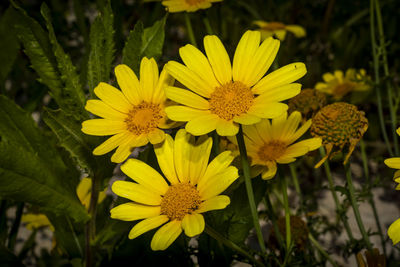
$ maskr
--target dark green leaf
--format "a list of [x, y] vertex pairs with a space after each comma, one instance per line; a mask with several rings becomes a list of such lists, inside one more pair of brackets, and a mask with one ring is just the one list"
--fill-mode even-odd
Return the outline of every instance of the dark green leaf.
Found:
[[141, 49], [140, 53], [141, 55], [141, 59], [142, 57], [146, 57], [150, 58], [153, 57], [157, 60], [161, 55], [165, 37], [165, 33], [164, 30], [167, 17], [167, 15], [160, 20], [154, 23], [154, 25], [148, 28], [144, 29], [144, 31]]
[[8, 198], [33, 204], [38, 206], [46, 210], [50, 210], [57, 214], [65, 214], [73, 218], [77, 221], [86, 221], [89, 217], [85, 209], [76, 196], [75, 189], [77, 185], [77, 181], [76, 177], [70, 177], [72, 172], [66, 166], [55, 147], [52, 139], [39, 130], [30, 116], [24, 111], [4, 96], [0, 96], [0, 151], [2, 151], [0, 158], [0, 197]]
[[109, 73], [110, 73], [115, 54], [115, 45], [114, 36], [115, 32], [114, 27], [114, 17], [111, 6], [111, 2], [110, 0], [106, 0], [102, 8], [102, 19], [104, 30], [104, 60], [103, 64], [104, 70], [106, 74], [105, 78], [108, 79], [109, 77]]
[[93, 91], [95, 87], [100, 83], [98, 82], [104, 81], [105, 73], [102, 65], [104, 62], [104, 53], [103, 55], [104, 47], [104, 42], [103, 44], [104, 36], [104, 27], [100, 17], [96, 17], [94, 21], [91, 26], [90, 35], [89, 40], [90, 38], [90, 51], [88, 63], [88, 81], [89, 89], [93, 96]]
[[137, 74], [139, 74], [139, 69], [141, 58], [141, 50], [143, 42], [143, 37], [142, 39], [144, 29], [143, 28], [143, 23], [139, 20], [135, 25], [134, 29], [130, 32], [124, 48], [122, 54], [122, 63], [127, 65], [132, 68], [133, 71]]

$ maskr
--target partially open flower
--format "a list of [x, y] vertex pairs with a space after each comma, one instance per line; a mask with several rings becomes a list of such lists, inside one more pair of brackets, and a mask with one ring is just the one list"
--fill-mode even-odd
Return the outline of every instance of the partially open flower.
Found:
[[289, 32], [293, 33], [295, 37], [299, 38], [303, 37], [307, 34], [306, 33], [305, 29], [301, 26], [297, 25], [286, 25], [280, 22], [268, 22], [259, 20], [257, 21], [252, 22], [259, 27], [258, 31], [260, 31], [262, 40], [263, 40], [271, 36], [275, 36], [279, 39], [283, 41], [285, 39], [287, 32]]
[[298, 111], [302, 114], [303, 120], [311, 119], [321, 108], [327, 104], [326, 95], [313, 89], [303, 89], [300, 94], [296, 96], [289, 100], [288, 104], [289, 108], [289, 113], [294, 111]]
[[354, 105], [343, 102], [338, 102], [326, 106], [319, 111], [314, 117], [312, 123], [310, 133], [315, 137], [322, 137], [322, 143], [326, 150], [326, 156], [314, 166], [317, 168], [331, 155], [333, 148], [338, 148], [338, 152], [343, 150], [345, 146], [348, 146], [348, 152], [345, 157], [344, 164], [346, 164], [356, 145], [360, 140], [368, 128], [368, 121], [365, 117], [363, 112], [358, 110], [356, 106]]

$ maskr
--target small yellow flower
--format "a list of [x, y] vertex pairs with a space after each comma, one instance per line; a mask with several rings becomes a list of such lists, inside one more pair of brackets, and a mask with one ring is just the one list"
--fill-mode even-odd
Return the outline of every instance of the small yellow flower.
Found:
[[93, 91], [101, 100], [88, 100], [85, 108], [92, 113], [104, 118], [87, 120], [82, 123], [82, 130], [85, 134], [102, 136], [113, 135], [95, 149], [94, 148], [93, 155], [103, 155], [118, 147], [111, 158], [112, 162], [120, 163], [126, 159], [130, 154], [132, 148], [139, 147], [145, 145], [149, 142], [155, 144], [162, 142], [165, 137], [164, 129], [171, 128], [173, 124], [168, 124], [167, 117], [164, 111], [166, 104], [166, 98], [164, 92], [164, 88], [173, 83], [173, 79], [163, 70], [159, 76], [158, 68], [154, 59], [148, 59], [144, 57], [141, 62], [140, 69], [140, 82], [132, 70], [127, 65], [118, 65], [115, 69], [115, 73], [118, 83], [121, 88], [122, 92], [114, 87], [102, 82]]
[[[400, 157], [392, 157], [394, 158], [389, 158], [384, 161], [384, 162], [388, 167], [393, 168], [398, 170], [394, 173], [394, 175], [393, 180], [397, 183], [396, 190], [400, 190]], [[398, 135], [400, 135], [400, 128], [398, 128], [396, 132], [397, 132]]]
[[315, 89], [319, 91], [327, 94], [332, 95], [335, 100], [340, 100], [344, 96], [354, 91], [366, 91], [371, 88], [368, 82], [370, 78], [366, 74], [366, 72], [363, 68], [358, 71], [354, 69], [348, 69], [344, 75], [341, 70], [337, 70], [333, 73], [325, 73], [322, 77], [325, 82], [319, 82], [315, 85]]
[[222, 136], [234, 136], [238, 131], [238, 124], [249, 125], [259, 122], [263, 118], [273, 118], [279, 116], [287, 110], [287, 105], [279, 102], [297, 95], [300, 91], [302, 84], [292, 83], [306, 74], [306, 66], [302, 63], [293, 63], [274, 71], [263, 78], [275, 58], [279, 48], [280, 42], [271, 37], [260, 44], [260, 31], [247, 31], [242, 37], [236, 49], [232, 66], [229, 56], [219, 38], [213, 35], [209, 35], [204, 38], [204, 45], [207, 57], [193, 45], [187, 45], [178, 50], [185, 65], [172, 61], [166, 64], [166, 70], [189, 90], [170, 86], [166, 88], [166, 94], [168, 98], [183, 105], [166, 107], [166, 113], [171, 120], [187, 122], [185, 130], [194, 135], [201, 135], [206, 134], [216, 129], [218, 134]]
[[203, 232], [205, 226], [204, 217], [200, 214], [207, 211], [225, 208], [230, 202], [229, 196], [219, 195], [238, 178], [238, 169], [230, 165], [233, 159], [230, 151], [222, 152], [208, 164], [213, 139], [203, 136], [196, 139], [181, 128], [177, 133], [174, 141], [168, 134], [162, 144], [155, 146], [155, 152], [160, 168], [164, 174], [165, 178], [147, 164], [136, 159], [129, 159], [120, 169], [135, 182], [123, 181], [115, 181], [112, 186], [112, 191], [118, 195], [133, 201], [117, 206], [111, 210], [111, 218], [127, 221], [132, 221], [144, 219], [135, 225], [130, 232], [128, 237], [132, 239], [150, 230], [163, 225], [154, 235], [150, 245], [153, 250], [164, 250], [170, 246], [183, 230], [187, 236], [192, 237], [198, 235]]
[[306, 36], [306, 32], [305, 30], [302, 26], [296, 25], [286, 25], [280, 22], [268, 22], [259, 20], [257, 21], [252, 22], [259, 27], [258, 31], [260, 31], [262, 40], [263, 40], [271, 36], [275, 36], [279, 39], [283, 41], [285, 39], [287, 32], [291, 32], [296, 36], [294, 37], [300, 38]]
[[303, 135], [311, 126], [311, 120], [309, 120], [299, 128], [298, 127], [302, 119], [300, 112], [294, 112], [288, 117], [286, 112], [277, 118], [272, 119], [272, 122], [266, 119], [257, 124], [249, 126], [244, 126], [243, 130], [245, 137], [246, 148], [249, 156], [251, 159], [251, 165], [258, 165], [262, 167], [262, 179], [270, 179], [275, 176], [277, 169], [277, 163], [282, 164], [287, 164], [295, 161], [295, 158], [304, 155], [310, 151], [317, 149], [321, 146], [321, 138], [312, 138], [303, 140], [294, 144], [293, 143]]
[[400, 218], [399, 218], [390, 225], [388, 229], [388, 235], [391, 239], [393, 243], [393, 245], [395, 245], [400, 242]]
[[162, 0], [162, 5], [166, 6], [168, 12], [172, 13], [185, 11], [188, 12], [194, 12], [200, 9], [206, 9], [211, 7], [212, 3], [216, 2], [220, 2], [224, 0]]

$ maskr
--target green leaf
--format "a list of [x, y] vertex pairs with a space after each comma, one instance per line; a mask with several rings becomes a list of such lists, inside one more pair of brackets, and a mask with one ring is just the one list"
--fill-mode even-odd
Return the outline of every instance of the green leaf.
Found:
[[141, 58], [141, 50], [143, 42], [143, 37], [142, 39], [144, 29], [143, 27], [143, 23], [139, 20], [135, 25], [134, 29], [130, 32], [122, 53], [122, 63], [127, 65], [132, 68], [133, 71], [137, 74], [139, 74], [139, 70]]
[[71, 59], [68, 54], [66, 54], [61, 46], [58, 42], [51, 22], [51, 18], [50, 11], [47, 5], [44, 2], [41, 6], [41, 12], [46, 22], [46, 26], [49, 32], [50, 41], [52, 45], [54, 54], [56, 58], [58, 68], [61, 74], [61, 79], [65, 86], [63, 89], [63, 104], [59, 105], [65, 107], [69, 108], [65, 110], [69, 113], [74, 114], [84, 118], [86, 113], [84, 109], [85, 101], [85, 97], [83, 87], [80, 82], [80, 80], [75, 67], [72, 63]]
[[105, 75], [104, 70], [102, 65], [104, 61], [104, 53], [103, 55], [104, 45], [103, 41], [104, 39], [104, 27], [99, 16], [94, 21], [91, 26], [90, 33], [90, 51], [88, 63], [88, 79], [89, 89], [92, 95], [94, 89], [100, 82], [104, 80]]
[[144, 57], [152, 58], [153, 56], [156, 60], [157, 59], [161, 56], [164, 42], [165, 36], [164, 28], [166, 23], [167, 15], [160, 20], [154, 23], [154, 25], [148, 28], [144, 29], [144, 31], [141, 49], [140, 54], [141, 54], [141, 58]]
[[55, 147], [51, 137], [45, 135], [35, 124], [30, 115], [4, 96], [0, 96], [0, 149], [1, 153], [0, 158], [0, 197], [9, 198], [18, 201], [28, 202], [32, 204], [53, 212], [58, 215], [63, 214], [71, 217], [76, 221], [85, 221], [89, 219], [89, 216], [77, 197], [75, 191], [77, 185], [77, 181], [76, 177], [69, 177], [73, 171], [66, 166]]
[[108, 79], [111, 69], [115, 54], [115, 45], [114, 36], [115, 32], [114, 27], [114, 17], [111, 6], [111, 2], [110, 0], [106, 0], [106, 3], [103, 4], [102, 11], [102, 19], [104, 30], [104, 60], [103, 64], [105, 72], [108, 75], [104, 78]]

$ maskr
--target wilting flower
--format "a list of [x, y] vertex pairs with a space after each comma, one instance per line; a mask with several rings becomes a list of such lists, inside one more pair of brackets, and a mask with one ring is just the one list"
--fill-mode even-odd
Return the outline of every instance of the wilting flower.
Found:
[[220, 2], [224, 0], [162, 0], [162, 5], [166, 6], [167, 10], [172, 13], [176, 12], [180, 12], [184, 11], [189, 12], [194, 12], [200, 9], [205, 9], [210, 8], [213, 2]]
[[363, 256], [360, 251], [357, 254], [357, 262], [359, 267], [385, 267], [386, 265], [386, 260], [385, 255], [380, 253], [380, 251], [376, 248], [371, 249], [373, 250], [369, 250], [365, 251], [364, 256], [365, 254], [365, 261]]
[[294, 111], [298, 111], [301, 113], [304, 120], [312, 118], [321, 108], [327, 104], [326, 95], [313, 89], [303, 89], [298, 95], [290, 99], [288, 103], [289, 109], [289, 113]]
[[363, 68], [358, 71], [354, 69], [348, 69], [344, 75], [341, 70], [337, 70], [333, 73], [325, 73], [322, 77], [325, 82], [319, 82], [315, 85], [315, 89], [319, 91], [327, 94], [332, 95], [335, 100], [338, 100], [349, 93], [355, 91], [367, 91], [372, 87], [367, 83], [370, 79], [366, 74], [366, 72]]
[[117, 181], [113, 183], [112, 188], [113, 192], [122, 197], [128, 198], [133, 201], [117, 206], [111, 210], [111, 218], [127, 221], [143, 220], [135, 225], [130, 232], [128, 237], [132, 239], [150, 230], [163, 225], [154, 235], [150, 245], [153, 250], [165, 250], [179, 236], [183, 229], [186, 235], [190, 237], [196, 236], [203, 232], [205, 225], [204, 218], [201, 213], [212, 210], [224, 209], [230, 202], [229, 196], [219, 195], [238, 178], [238, 169], [230, 165], [233, 159], [230, 151], [222, 152], [208, 164], [212, 143], [212, 139], [206, 136], [202, 136], [195, 141], [195, 138], [182, 129], [178, 131], [174, 140], [168, 134], [162, 144], [155, 146], [155, 152], [160, 168], [164, 174], [165, 178], [150, 166], [136, 159], [129, 159], [120, 169], [135, 182], [123, 181]]
[[318, 168], [331, 154], [334, 147], [338, 148], [338, 152], [343, 150], [345, 146], [348, 146], [348, 152], [344, 159], [344, 164], [346, 164], [356, 145], [361, 139], [368, 128], [368, 121], [365, 117], [363, 112], [358, 110], [356, 106], [354, 105], [342, 102], [338, 102], [326, 106], [319, 111], [313, 118], [312, 125], [310, 131], [313, 136], [322, 138], [322, 143], [326, 150], [326, 156], [314, 166]]
[[280, 22], [268, 22], [259, 20], [257, 21], [252, 22], [259, 27], [258, 31], [260, 31], [262, 40], [263, 40], [271, 36], [275, 36], [279, 39], [283, 41], [285, 39], [287, 32], [291, 32], [292, 33], [298, 38], [305, 37], [306, 33], [305, 29], [301, 26], [297, 25], [286, 25]]
[[321, 138], [314, 138], [306, 139], [296, 143], [293, 143], [302, 136], [311, 126], [311, 120], [309, 120], [299, 128], [298, 127], [301, 121], [301, 115], [298, 111], [294, 112], [288, 117], [286, 112], [276, 118], [272, 119], [272, 122], [266, 119], [257, 124], [249, 126], [244, 126], [243, 130], [245, 137], [246, 148], [249, 156], [251, 159], [251, 165], [259, 165], [262, 170], [262, 179], [270, 179], [275, 176], [277, 169], [277, 163], [282, 164], [287, 164], [295, 161], [295, 158], [304, 155], [310, 151], [317, 149], [321, 146]]
[[166, 98], [164, 92], [164, 88], [173, 83], [173, 79], [163, 70], [159, 76], [158, 68], [154, 59], [143, 58], [140, 67], [140, 82], [132, 70], [127, 65], [118, 65], [115, 69], [115, 73], [117, 80], [122, 92], [114, 87], [102, 82], [93, 91], [101, 100], [88, 100], [85, 108], [92, 113], [104, 118], [87, 120], [82, 123], [82, 131], [87, 134], [102, 136], [113, 135], [109, 139], [94, 149], [93, 155], [103, 155], [118, 147], [112, 156], [111, 161], [119, 163], [125, 160], [130, 154], [132, 148], [145, 145], [149, 142], [155, 144], [162, 142], [166, 136], [162, 129], [171, 128], [172, 124], [168, 123], [166, 115], [164, 111], [166, 104]]
[[176, 79], [190, 90], [170, 86], [166, 88], [166, 94], [168, 98], [183, 105], [166, 107], [166, 112], [169, 118], [176, 121], [187, 121], [186, 130], [193, 135], [203, 135], [216, 129], [218, 134], [222, 136], [234, 136], [238, 131], [238, 124], [249, 125], [259, 122], [263, 118], [273, 118], [279, 116], [287, 110], [287, 105], [279, 102], [297, 95], [300, 91], [301, 84], [293, 82], [302, 77], [307, 72], [304, 63], [292, 63], [273, 72], [262, 78], [271, 65], [278, 51], [280, 42], [271, 37], [260, 44], [260, 33], [256, 31], [247, 31], [242, 37], [236, 49], [232, 66], [229, 57], [223, 45], [217, 36], [209, 35], [204, 38], [204, 45], [207, 57], [202, 52], [192, 45], [187, 45], [178, 50], [185, 65], [172, 61], [166, 63], [166, 70]]

